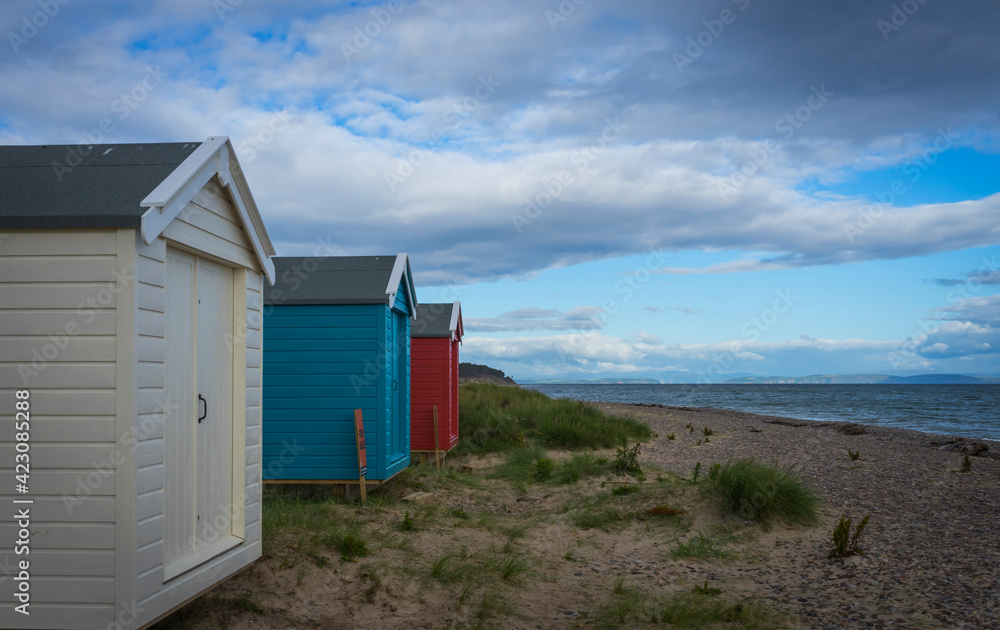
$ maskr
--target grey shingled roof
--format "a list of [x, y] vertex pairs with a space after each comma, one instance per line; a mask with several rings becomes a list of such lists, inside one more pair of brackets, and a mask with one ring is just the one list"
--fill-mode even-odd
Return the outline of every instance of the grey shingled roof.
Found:
[[275, 265], [276, 277], [274, 286], [264, 287], [264, 302], [269, 305], [342, 304], [389, 303], [386, 291], [397, 258], [396, 254], [383, 256], [343, 256], [322, 258], [308, 257], [276, 257], [272, 259]]
[[417, 306], [417, 312], [415, 320], [411, 327], [411, 337], [450, 337], [452, 333], [450, 326], [454, 307], [454, 303], [424, 303]]
[[80, 145], [0, 146], [0, 228], [141, 227], [141, 215], [148, 209], [140, 206], [140, 202], [202, 143], [179, 143]]

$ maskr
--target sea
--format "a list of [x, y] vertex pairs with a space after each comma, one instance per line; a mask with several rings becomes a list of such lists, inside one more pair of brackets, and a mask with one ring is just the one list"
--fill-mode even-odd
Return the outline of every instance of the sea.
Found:
[[821, 421], [841, 421], [912, 429], [925, 432], [984, 439], [1000, 440], [1000, 385], [939, 385], [917, 384], [894, 385], [772, 384], [524, 384], [552, 397], [605, 402], [660, 404], [671, 406], [714, 408]]

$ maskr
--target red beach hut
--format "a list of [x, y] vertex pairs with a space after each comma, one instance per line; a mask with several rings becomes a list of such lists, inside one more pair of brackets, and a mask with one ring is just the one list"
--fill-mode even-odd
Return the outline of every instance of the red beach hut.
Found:
[[[457, 444], [459, 435], [458, 383], [459, 347], [464, 333], [460, 302], [420, 304], [411, 328], [411, 453], [419, 455], [422, 462], [434, 457], [437, 450], [442, 455]], [[437, 411], [437, 441], [435, 437], [435, 407]]]

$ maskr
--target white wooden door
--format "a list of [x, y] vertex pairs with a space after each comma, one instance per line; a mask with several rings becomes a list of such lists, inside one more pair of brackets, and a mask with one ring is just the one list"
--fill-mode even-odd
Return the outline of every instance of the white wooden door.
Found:
[[233, 323], [233, 273], [231, 269], [199, 259], [196, 276], [198, 302], [196, 320], [197, 331], [196, 382], [201, 407], [196, 428], [195, 452], [196, 488], [196, 549], [228, 536], [231, 530], [232, 501], [233, 375], [232, 327]]
[[195, 552], [195, 470], [193, 458], [195, 450], [195, 422], [198, 412], [194, 373], [196, 339], [194, 334], [195, 294], [195, 257], [179, 251], [168, 250], [166, 263], [164, 317], [165, 363], [164, 427], [165, 449], [164, 564], [169, 565]]
[[180, 251], [168, 249], [165, 285], [165, 355], [166, 397], [164, 438], [165, 442], [165, 473], [164, 554], [165, 576], [182, 572], [210, 558], [213, 550], [231, 538], [232, 513], [233, 387], [233, 270]]

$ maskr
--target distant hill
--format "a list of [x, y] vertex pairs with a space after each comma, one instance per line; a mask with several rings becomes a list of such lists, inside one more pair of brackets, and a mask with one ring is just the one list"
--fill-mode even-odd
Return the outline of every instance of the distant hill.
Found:
[[796, 377], [770, 376], [766, 377], [744, 377], [727, 380], [726, 384], [1000, 384], [1000, 378], [983, 377], [959, 374], [929, 374], [909, 376], [896, 376], [880, 374], [857, 374], [853, 375], [815, 375]]
[[474, 382], [483, 383], [492, 383], [504, 385], [518, 385], [513, 379], [506, 375], [503, 371], [483, 365], [464, 362], [459, 362], [459, 377], [460, 383], [470, 383]]
[[1000, 383], [1000, 378], [987, 378], [968, 375], [956, 374], [929, 374], [903, 377], [890, 377], [883, 383], [888, 384], [996, 384]]
[[592, 379], [550, 379], [525, 381], [524, 384], [628, 384], [661, 384], [660, 380], [649, 378], [624, 378], [608, 377], [610, 378]]

